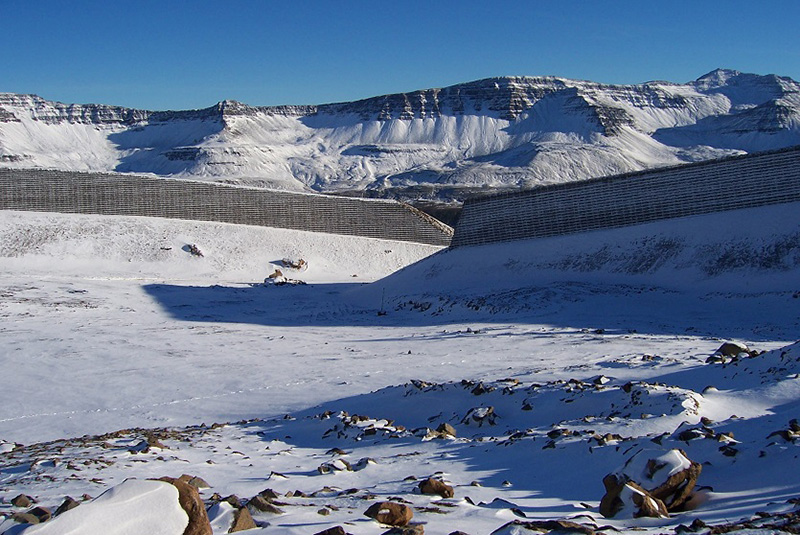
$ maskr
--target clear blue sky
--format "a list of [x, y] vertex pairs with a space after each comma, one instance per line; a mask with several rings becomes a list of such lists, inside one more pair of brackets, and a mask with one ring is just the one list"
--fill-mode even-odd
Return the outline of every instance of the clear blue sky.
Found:
[[227, 98], [254, 105], [311, 104], [350, 100], [505, 75], [553, 75], [611, 83], [634, 83], [657, 79], [686, 82], [718, 67], [765, 74], [772, 73], [800, 79], [800, 0], [638, 1], [508, 1], [502, 0], [350, 1], [130, 0], [0, 0], [0, 91], [37, 94], [48, 99], [72, 103], [104, 103], [151, 109], [184, 109], [206, 107]]

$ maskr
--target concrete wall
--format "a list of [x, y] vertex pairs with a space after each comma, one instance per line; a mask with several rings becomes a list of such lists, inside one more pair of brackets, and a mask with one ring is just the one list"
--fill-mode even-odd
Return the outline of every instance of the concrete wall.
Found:
[[406, 241], [447, 246], [452, 236], [452, 229], [410, 206], [393, 201], [361, 199], [286, 192], [221, 185], [213, 183], [117, 174], [65, 172], [49, 170], [0, 168], [0, 209], [73, 213], [162, 217], [191, 220], [213, 221]]
[[665, 219], [788, 202], [800, 201], [800, 146], [789, 149], [743, 156], [538, 188], [522, 192], [475, 198], [466, 201], [452, 241], [454, 247], [559, 235], [632, 225]]

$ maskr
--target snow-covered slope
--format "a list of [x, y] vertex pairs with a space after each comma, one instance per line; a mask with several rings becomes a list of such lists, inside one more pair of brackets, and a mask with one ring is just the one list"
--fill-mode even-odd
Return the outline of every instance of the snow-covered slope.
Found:
[[[716, 526], [754, 517], [758, 533], [780, 533], [768, 526], [797, 520], [800, 384], [800, 316], [798, 204], [794, 203], [661, 221], [635, 227], [437, 252], [429, 246], [265, 228], [161, 219], [0, 211], [0, 533], [19, 534], [38, 505], [54, 511], [67, 495], [97, 497], [27, 533], [112, 532], [86, 528], [92, 518], [112, 519], [108, 499], [126, 494], [130, 512], [142, 523], [165, 504], [136, 510], [144, 485], [124, 479], [198, 475], [211, 486], [200, 490], [216, 535], [228, 532], [238, 500], [220, 501], [233, 493], [244, 500], [263, 493], [275, 508], [252, 509], [260, 533], [310, 534], [338, 525], [354, 535], [380, 534], [387, 530], [362, 514], [372, 504], [389, 499], [409, 505], [427, 535], [540, 533], [509, 523], [568, 519], [599, 532], [679, 534], [697, 520]], [[618, 470], [641, 450], [662, 458], [677, 448], [702, 467], [691, 505], [664, 518], [602, 517], [603, 476]], [[308, 259], [308, 268], [285, 273], [312, 284], [279, 286], [260, 283], [286, 257]], [[419, 484], [428, 476], [444, 480], [454, 490], [451, 498], [420, 493]], [[725, 357], [712, 355], [728, 339], [755, 350]], [[27, 506], [11, 503], [21, 493], [39, 501]], [[444, 423], [455, 433], [435, 432]], [[192, 243], [204, 256], [191, 255]]]
[[228, 100], [206, 109], [176, 112], [153, 112], [98, 105], [66, 105], [27, 95], [0, 94], [0, 164], [11, 166], [38, 166], [77, 170], [117, 171], [193, 177], [271, 187], [325, 191], [371, 190], [377, 195], [460, 197], [472, 191], [560, 182], [800, 144], [800, 85], [789, 78], [716, 70], [690, 83], [651, 82], [623, 87], [551, 77], [510, 77], [487, 79], [448, 87], [377, 97], [355, 102], [310, 106], [254, 107]]

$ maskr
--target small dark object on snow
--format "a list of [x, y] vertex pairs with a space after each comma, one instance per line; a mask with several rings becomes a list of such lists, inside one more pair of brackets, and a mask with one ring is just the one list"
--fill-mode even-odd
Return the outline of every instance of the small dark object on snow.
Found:
[[187, 244], [187, 248], [188, 252], [194, 256], [202, 257], [204, 256], [202, 252], [197, 246], [196, 244]]

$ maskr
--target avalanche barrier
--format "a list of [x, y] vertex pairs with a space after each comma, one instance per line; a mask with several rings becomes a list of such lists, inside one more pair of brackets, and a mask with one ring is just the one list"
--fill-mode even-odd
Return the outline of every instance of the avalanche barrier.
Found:
[[634, 225], [658, 220], [775, 204], [800, 201], [800, 146], [787, 149], [740, 156], [542, 187], [515, 193], [506, 193], [468, 199], [464, 204], [451, 245], [457, 247], [552, 236]]
[[408, 205], [394, 201], [353, 198], [261, 189], [187, 180], [111, 173], [90, 173], [35, 169], [0, 168], [0, 209], [9, 210], [157, 217], [220, 222], [359, 236], [449, 246], [453, 231], [450, 227]]

